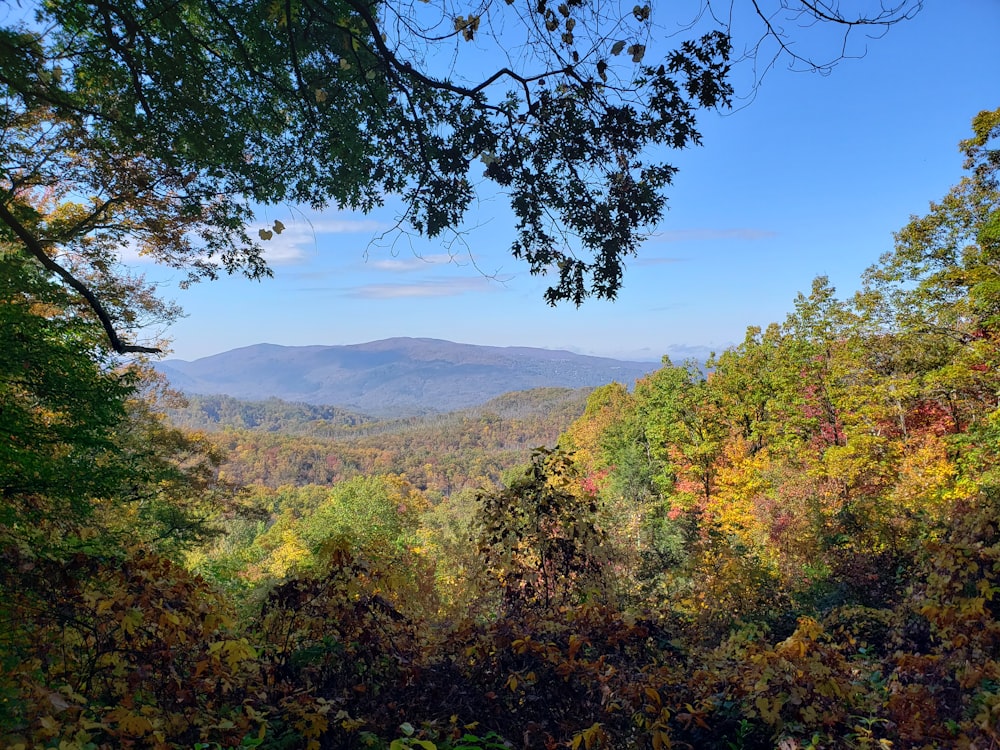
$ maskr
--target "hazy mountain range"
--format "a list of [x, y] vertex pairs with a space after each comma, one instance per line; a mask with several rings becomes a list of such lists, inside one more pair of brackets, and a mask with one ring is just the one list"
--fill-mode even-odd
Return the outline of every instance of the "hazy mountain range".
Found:
[[395, 338], [354, 345], [289, 347], [262, 343], [191, 361], [171, 359], [155, 365], [176, 389], [192, 394], [224, 394], [242, 399], [259, 400], [274, 397], [288, 401], [338, 406], [372, 416], [396, 416], [450, 411], [475, 406], [504, 393], [542, 387], [592, 387], [615, 381], [631, 386], [635, 380], [658, 368], [658, 363], [627, 361], [538, 348], [481, 346], [424, 338]]

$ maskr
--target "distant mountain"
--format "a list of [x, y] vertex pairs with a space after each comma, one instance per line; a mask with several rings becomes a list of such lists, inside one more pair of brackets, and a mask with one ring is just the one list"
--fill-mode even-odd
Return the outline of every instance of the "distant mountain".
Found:
[[225, 394], [239, 399], [260, 400], [271, 398], [317, 405], [334, 405], [352, 411], [380, 417], [446, 412], [475, 406], [505, 393], [544, 387], [584, 388], [616, 381], [631, 386], [635, 380], [658, 368], [657, 364], [580, 355], [568, 352], [526, 347], [487, 347], [423, 338], [394, 338], [357, 345], [289, 347], [261, 343], [192, 361], [167, 360], [155, 366], [175, 388], [189, 394]]

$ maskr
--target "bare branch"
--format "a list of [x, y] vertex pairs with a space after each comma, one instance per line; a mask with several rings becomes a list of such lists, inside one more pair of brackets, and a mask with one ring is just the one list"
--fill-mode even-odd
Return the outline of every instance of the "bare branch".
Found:
[[382, 37], [381, 25], [364, 3], [353, 0], [346, 0], [352, 9], [363, 19], [368, 27], [379, 54], [395, 71], [413, 79], [431, 88], [449, 92], [463, 97], [474, 98], [494, 83], [504, 77], [510, 78], [524, 88], [526, 92], [528, 84], [559, 74], [572, 74], [571, 66], [547, 70], [526, 76], [522, 75], [507, 67], [501, 68], [473, 87], [459, 86], [448, 81], [431, 77], [421, 72], [411, 64], [400, 60], [388, 47]]

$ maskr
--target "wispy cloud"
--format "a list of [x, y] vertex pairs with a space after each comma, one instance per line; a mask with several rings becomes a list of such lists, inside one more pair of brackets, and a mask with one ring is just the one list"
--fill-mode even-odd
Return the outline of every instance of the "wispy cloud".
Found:
[[[301, 262], [318, 251], [319, 237], [327, 235], [362, 234], [370, 235], [387, 227], [376, 220], [365, 219], [321, 218], [310, 220], [303, 218], [289, 221], [282, 220], [285, 229], [279, 234], [273, 232], [271, 239], [263, 242], [264, 255], [268, 263], [275, 265], [288, 265]], [[273, 223], [269, 226], [262, 222], [262, 227], [267, 228], [273, 227]]]
[[[271, 231], [270, 239], [260, 241], [264, 257], [271, 266], [298, 264], [316, 253], [322, 236], [356, 234], [370, 235], [387, 229], [389, 225], [370, 219], [360, 219], [325, 217], [310, 218], [305, 216], [296, 218], [280, 218], [283, 228], [280, 233], [274, 231], [274, 218], [259, 218], [247, 228], [248, 234], [256, 240], [259, 230]], [[119, 257], [122, 262], [129, 265], [148, 264], [156, 261], [150, 256], [140, 254], [138, 243], [129, 242], [119, 251]]]
[[492, 291], [494, 287], [489, 280], [483, 277], [467, 277], [465, 278], [429, 278], [416, 283], [378, 284], [365, 285], [346, 291], [346, 296], [359, 299], [377, 299], [424, 298], [457, 296], [472, 292], [483, 292]]
[[148, 256], [140, 254], [138, 242], [129, 239], [123, 247], [118, 250], [118, 258], [120, 262], [129, 265], [134, 265], [153, 262], [152, 258]]
[[302, 222], [305, 226], [309, 226], [318, 234], [332, 234], [367, 233], [386, 230], [390, 226], [373, 219], [346, 219], [324, 218], [306, 223]]
[[366, 267], [393, 272], [402, 272], [418, 270], [426, 270], [428, 265], [452, 263], [458, 263], [455, 256], [447, 254], [431, 254], [433, 255], [415, 256], [408, 258], [390, 258], [371, 261], [366, 263]]
[[661, 242], [705, 241], [725, 240], [752, 241], [777, 237], [776, 231], [748, 228], [716, 229], [702, 228], [700, 229], [670, 230], [658, 233], [651, 239]]

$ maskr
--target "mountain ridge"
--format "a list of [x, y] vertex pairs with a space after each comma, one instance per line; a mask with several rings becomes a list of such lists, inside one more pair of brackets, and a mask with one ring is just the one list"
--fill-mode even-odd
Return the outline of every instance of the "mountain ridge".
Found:
[[594, 387], [615, 381], [628, 385], [659, 366], [655, 363], [589, 356], [566, 351], [528, 347], [499, 347], [457, 343], [440, 339], [397, 337], [358, 344], [291, 346], [264, 343], [242, 347], [190, 361], [172, 358], [153, 365], [176, 389], [192, 394], [225, 394], [236, 398], [256, 400], [272, 398], [318, 405], [332, 405], [374, 416], [401, 416], [443, 412], [472, 407], [508, 392], [543, 387]]

